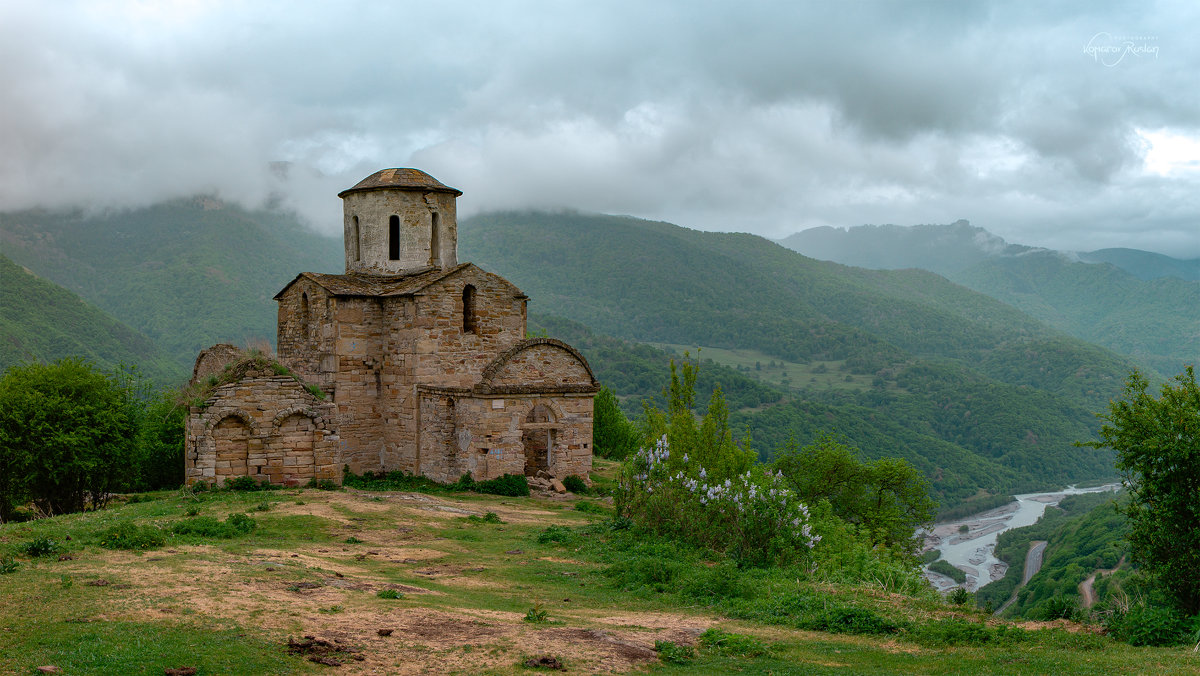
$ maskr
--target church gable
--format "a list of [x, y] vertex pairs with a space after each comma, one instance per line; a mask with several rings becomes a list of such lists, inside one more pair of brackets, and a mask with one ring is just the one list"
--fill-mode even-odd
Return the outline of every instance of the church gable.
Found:
[[483, 391], [595, 392], [599, 387], [590, 368], [581, 354], [561, 341], [543, 338], [526, 340], [501, 355], [485, 369], [478, 388]]

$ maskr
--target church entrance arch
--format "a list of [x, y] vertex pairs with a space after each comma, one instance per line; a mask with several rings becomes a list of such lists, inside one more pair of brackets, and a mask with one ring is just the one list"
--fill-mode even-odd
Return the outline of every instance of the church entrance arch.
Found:
[[557, 424], [553, 410], [545, 404], [536, 404], [522, 422], [522, 443], [524, 451], [526, 476], [536, 476], [540, 470], [549, 474], [554, 460], [553, 455]]

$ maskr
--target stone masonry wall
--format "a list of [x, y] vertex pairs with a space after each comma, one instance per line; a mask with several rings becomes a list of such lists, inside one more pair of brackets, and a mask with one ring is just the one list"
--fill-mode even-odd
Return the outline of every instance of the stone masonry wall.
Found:
[[578, 355], [557, 341], [545, 339], [526, 341], [523, 347], [512, 354], [493, 372], [485, 374], [487, 384], [494, 388], [514, 388], [531, 387], [535, 388], [592, 387], [595, 382], [593, 375]]
[[[560, 478], [572, 475], [587, 476], [592, 467], [592, 395], [526, 395], [514, 397], [485, 397], [456, 394], [450, 391], [421, 388], [420, 393], [421, 446], [420, 451], [420, 472], [436, 481], [451, 482], [468, 472], [475, 480], [485, 480], [508, 474], [528, 474], [525, 442], [533, 436], [552, 439], [547, 474]], [[530, 414], [537, 405], [545, 406], [552, 412], [550, 421], [534, 422]]]
[[185, 445], [185, 480], [188, 486], [200, 481], [222, 484], [229, 478], [248, 476], [275, 484], [300, 485], [311, 479], [341, 481], [341, 461], [334, 403], [317, 399], [290, 376], [277, 376], [269, 371], [254, 371], [239, 381], [216, 388], [204, 408], [192, 407], [187, 421]]
[[[344, 197], [344, 235], [346, 258], [346, 271], [385, 275], [402, 274], [430, 266], [449, 268], [457, 264], [457, 230], [455, 197], [450, 193], [378, 190], [352, 193]], [[392, 215], [398, 216], [400, 223], [400, 256], [398, 260], [389, 260], [389, 220]], [[438, 228], [438, 249], [434, 257], [430, 256], [433, 214], [437, 214]], [[356, 216], [358, 226], [357, 259], [355, 253], [354, 224]]]
[[[525, 338], [526, 322], [526, 298], [518, 289], [501, 277], [472, 266], [427, 287], [416, 301], [417, 310], [413, 327], [416, 362], [414, 374], [414, 382], [442, 387], [469, 387], [477, 382], [484, 368], [500, 354]], [[472, 330], [464, 330], [463, 288], [468, 285], [475, 288], [475, 297]]]
[[317, 384], [328, 392], [333, 386], [337, 363], [334, 353], [334, 341], [335, 335], [333, 319], [337, 300], [333, 298], [320, 286], [306, 279], [302, 279], [290, 287], [279, 299], [277, 329], [277, 351], [281, 362], [309, 381]]

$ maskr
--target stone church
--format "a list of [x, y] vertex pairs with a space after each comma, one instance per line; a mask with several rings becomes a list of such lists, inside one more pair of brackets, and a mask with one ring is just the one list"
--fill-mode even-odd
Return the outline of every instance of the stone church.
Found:
[[468, 473], [478, 481], [509, 474], [546, 477], [587, 476], [592, 466], [592, 401], [599, 387], [588, 364], [575, 349], [556, 339], [526, 337], [526, 294], [503, 278], [457, 258], [456, 198], [463, 193], [416, 169], [385, 169], [343, 191], [345, 275], [302, 272], [278, 292], [277, 361], [251, 357], [228, 345], [213, 346], [198, 356], [193, 381], [223, 374], [204, 405], [191, 408], [186, 431], [185, 462], [187, 484], [247, 476], [277, 484], [298, 485], [313, 479], [341, 482], [344, 465], [356, 473], [400, 470], [448, 483]]

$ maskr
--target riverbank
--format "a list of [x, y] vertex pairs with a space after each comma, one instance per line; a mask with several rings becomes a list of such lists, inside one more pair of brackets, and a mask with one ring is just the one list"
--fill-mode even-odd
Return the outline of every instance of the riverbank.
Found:
[[[967, 581], [962, 585], [971, 592], [1004, 576], [1009, 566], [995, 557], [994, 551], [998, 535], [1010, 529], [1032, 525], [1042, 517], [1047, 507], [1058, 504], [1065, 497], [1076, 494], [1113, 491], [1120, 487], [1119, 482], [1084, 488], [1069, 486], [1059, 491], [1018, 495], [1014, 501], [1004, 506], [959, 519], [936, 523], [924, 533], [924, 551], [935, 549], [941, 553], [940, 558], [967, 574]], [[927, 569], [924, 573], [936, 589], [943, 592], [959, 585], [950, 578]]]

